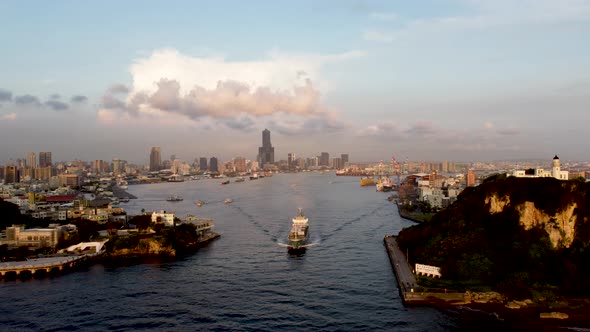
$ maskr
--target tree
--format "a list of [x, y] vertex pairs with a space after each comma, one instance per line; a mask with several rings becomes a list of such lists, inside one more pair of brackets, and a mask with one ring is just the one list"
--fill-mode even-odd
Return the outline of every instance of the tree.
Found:
[[138, 229], [143, 230], [144, 230], [148, 229], [151, 223], [151, 217], [152, 216], [143, 214], [136, 216], [132, 217], [129, 221], [130, 224], [132, 224], [136, 225]]

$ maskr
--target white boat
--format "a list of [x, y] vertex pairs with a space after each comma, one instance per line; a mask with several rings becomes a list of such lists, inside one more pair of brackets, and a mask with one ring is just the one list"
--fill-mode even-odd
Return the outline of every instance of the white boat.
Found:
[[255, 180], [259, 179], [259, 175], [258, 173], [254, 173], [250, 175], [250, 180]]
[[225, 204], [229, 204], [233, 202], [233, 200], [231, 199], [225, 199], [224, 202]]

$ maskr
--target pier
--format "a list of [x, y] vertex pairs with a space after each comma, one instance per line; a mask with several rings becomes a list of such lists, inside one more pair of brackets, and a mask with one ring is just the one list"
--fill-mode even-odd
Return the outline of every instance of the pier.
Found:
[[467, 293], [450, 291], [449, 293], [446, 289], [428, 289], [418, 285], [415, 276], [411, 267], [407, 261], [405, 256], [398, 246], [396, 237], [392, 235], [386, 235], [384, 239], [384, 243], [393, 269], [397, 280], [399, 290], [403, 304], [408, 305], [424, 304], [431, 305], [459, 305], [471, 302]]
[[63, 271], [65, 269], [69, 269], [74, 267], [80, 263], [94, 256], [94, 255], [83, 254], [83, 255], [72, 256], [52, 257], [29, 259], [25, 261], [5, 262], [0, 263], [0, 277], [5, 279], [6, 277], [11, 275], [17, 277], [24, 273], [30, 273], [32, 276], [39, 272], [46, 273]]

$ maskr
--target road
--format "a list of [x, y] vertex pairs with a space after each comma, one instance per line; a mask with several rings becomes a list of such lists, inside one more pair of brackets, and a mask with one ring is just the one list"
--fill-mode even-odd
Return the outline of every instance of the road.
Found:
[[418, 287], [415, 277], [410, 266], [407, 262], [405, 256], [398, 246], [395, 236], [386, 236], [384, 241], [390, 258], [391, 263], [395, 271], [398, 282], [400, 288], [404, 293], [413, 291], [413, 289]]

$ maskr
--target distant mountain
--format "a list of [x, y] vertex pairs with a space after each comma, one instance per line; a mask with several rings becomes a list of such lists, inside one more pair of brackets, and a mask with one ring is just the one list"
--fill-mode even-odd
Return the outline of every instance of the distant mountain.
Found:
[[560, 293], [590, 294], [590, 185], [582, 180], [561, 181], [551, 178], [519, 178], [495, 175], [477, 187], [464, 190], [454, 204], [435, 215], [431, 221], [402, 230], [397, 238], [401, 247], [408, 250], [411, 262], [440, 266], [444, 278], [465, 281], [485, 283], [500, 291], [528, 296], [539, 289], [550, 289]]

